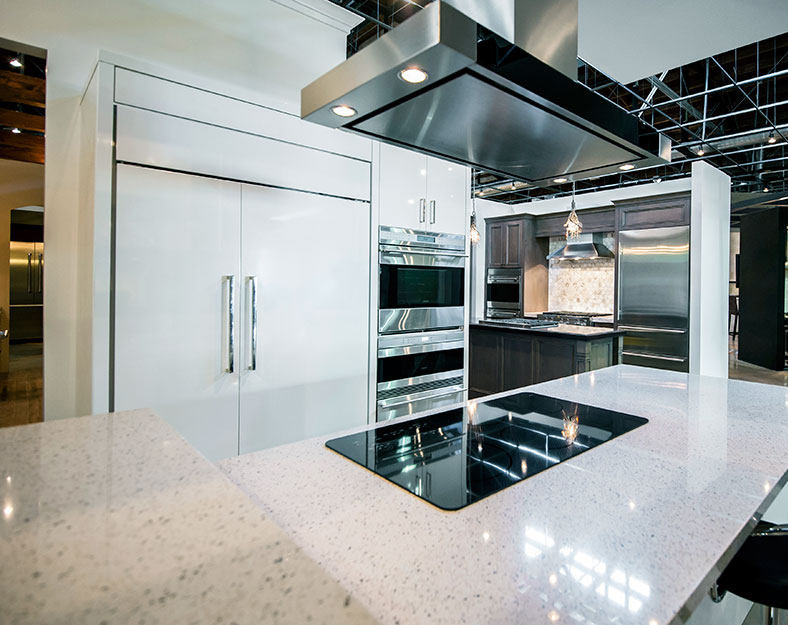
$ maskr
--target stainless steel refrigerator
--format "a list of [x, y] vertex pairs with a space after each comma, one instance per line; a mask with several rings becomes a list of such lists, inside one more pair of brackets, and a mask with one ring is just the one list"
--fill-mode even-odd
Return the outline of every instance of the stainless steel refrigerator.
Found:
[[10, 246], [10, 294], [9, 337], [11, 341], [40, 341], [43, 337], [43, 278], [44, 244], [40, 243], [11, 241]]
[[618, 236], [617, 265], [617, 328], [627, 332], [624, 339], [623, 363], [687, 372], [689, 367], [689, 226], [620, 231]]

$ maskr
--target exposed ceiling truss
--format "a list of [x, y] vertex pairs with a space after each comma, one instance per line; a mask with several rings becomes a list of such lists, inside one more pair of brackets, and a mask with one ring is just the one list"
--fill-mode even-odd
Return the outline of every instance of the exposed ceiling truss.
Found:
[[0, 159], [16, 160], [44, 164], [45, 103], [46, 97], [46, 61], [42, 58], [11, 49], [0, 48]]
[[[576, 182], [577, 193], [616, 188], [651, 181], [655, 182], [688, 176], [693, 161], [706, 160], [731, 176], [734, 191], [746, 193], [788, 192], [788, 33], [780, 35], [660, 73], [629, 84], [621, 84], [579, 59], [578, 81], [670, 137], [673, 142], [673, 158], [671, 164], [633, 170]], [[331, 0], [367, 19], [348, 37], [348, 56], [354, 53], [433, 0]], [[477, 196], [510, 204], [572, 194], [572, 182], [546, 187], [535, 187], [524, 182], [476, 170], [474, 180]]]

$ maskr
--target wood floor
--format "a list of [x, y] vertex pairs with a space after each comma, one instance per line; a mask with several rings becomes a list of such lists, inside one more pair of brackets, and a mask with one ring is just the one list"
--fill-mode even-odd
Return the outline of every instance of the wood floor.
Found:
[[13, 426], [42, 421], [43, 354], [43, 343], [23, 343], [10, 345], [9, 373], [0, 375], [0, 427]]

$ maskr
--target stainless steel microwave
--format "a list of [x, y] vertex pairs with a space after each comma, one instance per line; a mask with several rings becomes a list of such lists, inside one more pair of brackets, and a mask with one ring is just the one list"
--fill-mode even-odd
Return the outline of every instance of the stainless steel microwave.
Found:
[[461, 235], [434, 233], [381, 226], [380, 231], [379, 262], [379, 334], [387, 334], [463, 327], [464, 321], [465, 278], [465, 237]]

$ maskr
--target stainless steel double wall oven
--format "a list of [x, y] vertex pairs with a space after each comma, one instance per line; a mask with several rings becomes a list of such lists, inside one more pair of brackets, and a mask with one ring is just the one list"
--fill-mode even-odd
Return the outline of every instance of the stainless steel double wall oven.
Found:
[[464, 370], [465, 270], [466, 263], [465, 236], [436, 233], [381, 226], [379, 238], [379, 301], [377, 397], [377, 417], [379, 421], [462, 401], [465, 386]]

